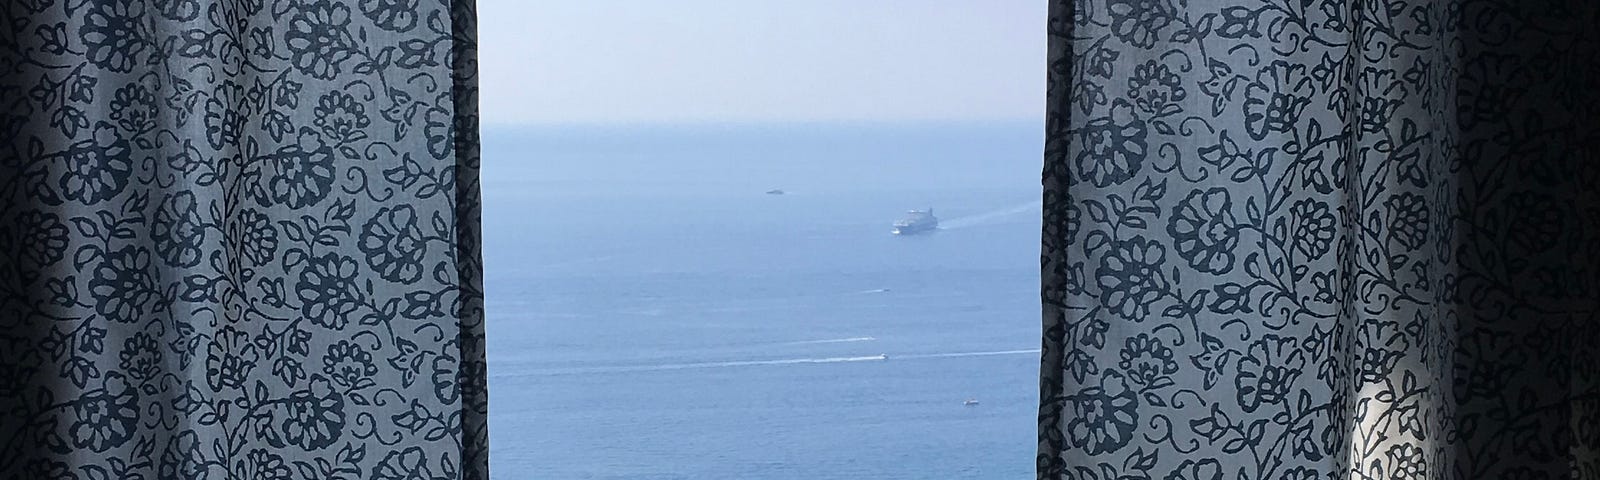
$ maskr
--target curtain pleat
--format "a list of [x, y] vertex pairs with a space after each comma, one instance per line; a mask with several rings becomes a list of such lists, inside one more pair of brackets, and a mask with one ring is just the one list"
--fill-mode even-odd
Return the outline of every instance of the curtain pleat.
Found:
[[1371, 479], [1600, 478], [1600, 403], [1597, 310], [1600, 297], [1600, 201], [1593, 187], [1600, 178], [1600, 76], [1600, 4], [1576, 0], [1509, 2], [1482, 0], [1055, 0], [1050, 9], [1042, 267], [1043, 338], [1038, 478], [1109, 479]]
[[0, 479], [210, 478], [317, 479], [487, 478], [486, 392], [479, 217], [475, 7], [471, 0], [22, 0], [0, 3], [0, 172]]

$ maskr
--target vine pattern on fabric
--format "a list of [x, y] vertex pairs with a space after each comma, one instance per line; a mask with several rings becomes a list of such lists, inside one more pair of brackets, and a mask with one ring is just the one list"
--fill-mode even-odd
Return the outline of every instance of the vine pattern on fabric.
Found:
[[1593, 87], [1600, 44], [1589, 26], [1600, 14], [1592, 1], [1499, 2], [1486, 0], [1057, 0], [1051, 3], [1042, 299], [1044, 310], [1038, 478], [1208, 480], [1600, 478], [1600, 378], [1595, 324], [1600, 201], [1584, 187], [1598, 180], [1600, 99]]
[[0, 36], [0, 299], [0, 478], [79, 479], [137, 478], [386, 479], [487, 478], [486, 407], [478, 230], [475, 14], [471, 0], [20, 0], [0, 5], [7, 27]]

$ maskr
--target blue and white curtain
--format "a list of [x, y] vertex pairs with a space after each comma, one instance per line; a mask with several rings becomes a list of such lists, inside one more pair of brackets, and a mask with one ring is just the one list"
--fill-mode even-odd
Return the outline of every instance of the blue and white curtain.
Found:
[[482, 296], [480, 280], [475, 15], [472, 0], [11, 0], [0, 7], [0, 180], [0, 479], [400, 479], [487, 478]]
[[1044, 305], [1038, 469], [1040, 479], [1289, 480], [1537, 479], [1600, 478], [1600, 229], [1600, 3], [1584, 0], [1054, 0], [1051, 4], [1042, 300]]

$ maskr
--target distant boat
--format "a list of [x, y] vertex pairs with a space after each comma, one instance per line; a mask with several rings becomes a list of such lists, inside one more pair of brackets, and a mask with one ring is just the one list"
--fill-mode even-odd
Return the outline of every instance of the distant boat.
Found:
[[969, 399], [963, 402], [964, 407], [965, 406], [975, 406], [979, 405], [979, 401], [978, 401], [974, 399]]
[[766, 192], [765, 193], [769, 195], [783, 195], [787, 192], [781, 189], [774, 189]]
[[889, 357], [885, 354], [881, 354], [877, 356], [879, 360], [887, 360], [888, 358]]
[[932, 207], [926, 210], [914, 210], [908, 211], [906, 217], [894, 223], [892, 233], [896, 235], [911, 235], [921, 233], [935, 231], [938, 227], [938, 219], [934, 216]]

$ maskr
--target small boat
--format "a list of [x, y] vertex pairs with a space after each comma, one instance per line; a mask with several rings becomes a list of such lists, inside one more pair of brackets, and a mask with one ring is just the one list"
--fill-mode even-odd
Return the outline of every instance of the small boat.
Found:
[[887, 360], [888, 358], [889, 357], [885, 354], [881, 354], [877, 356], [879, 360]]
[[783, 195], [787, 192], [781, 189], [774, 189], [766, 192], [765, 193], [769, 195]]
[[965, 406], [975, 406], [979, 405], [979, 401], [978, 401], [974, 399], [968, 399], [963, 402], [964, 407]]

